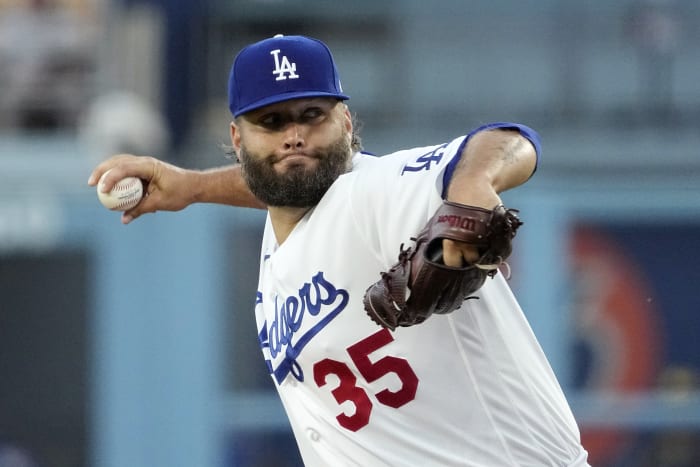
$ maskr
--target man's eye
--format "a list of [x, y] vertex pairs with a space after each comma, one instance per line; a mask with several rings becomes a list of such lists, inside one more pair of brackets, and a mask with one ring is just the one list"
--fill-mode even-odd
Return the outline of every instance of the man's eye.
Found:
[[259, 124], [266, 127], [271, 128], [280, 127], [282, 120], [279, 115], [273, 114], [268, 115], [264, 116], [259, 120]]
[[305, 110], [302, 116], [302, 119], [307, 120], [311, 120], [319, 117], [323, 115], [323, 111], [319, 108], [310, 108], [306, 110]]

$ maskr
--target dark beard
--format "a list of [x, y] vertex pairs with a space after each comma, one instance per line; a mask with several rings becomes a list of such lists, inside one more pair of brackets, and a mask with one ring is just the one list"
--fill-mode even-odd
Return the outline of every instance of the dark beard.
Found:
[[248, 151], [241, 145], [239, 157], [242, 168], [242, 174], [249, 188], [256, 197], [268, 206], [303, 207], [311, 207], [316, 206], [333, 183], [341, 175], [349, 171], [352, 151], [346, 137], [342, 137], [324, 150], [314, 151], [313, 156], [319, 159], [316, 169], [309, 169], [300, 165], [288, 167], [285, 173], [278, 174], [273, 166], [274, 158], [263, 158]]

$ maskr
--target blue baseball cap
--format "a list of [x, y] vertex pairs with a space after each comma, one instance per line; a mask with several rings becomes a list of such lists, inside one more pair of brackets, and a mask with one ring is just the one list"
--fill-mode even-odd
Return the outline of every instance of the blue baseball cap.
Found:
[[229, 108], [234, 117], [264, 106], [296, 98], [331, 97], [341, 100], [350, 99], [343, 92], [335, 63], [328, 47], [319, 40], [302, 36], [284, 36], [280, 34], [250, 45], [241, 50], [235, 59], [230, 72], [228, 86]]

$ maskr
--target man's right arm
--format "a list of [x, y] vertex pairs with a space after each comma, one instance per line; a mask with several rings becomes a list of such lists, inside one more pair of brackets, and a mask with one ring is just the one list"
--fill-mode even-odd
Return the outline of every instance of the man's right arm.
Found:
[[243, 178], [240, 165], [236, 164], [232, 165], [203, 171], [195, 171], [193, 175], [196, 179], [194, 195], [194, 202], [199, 203], [211, 203], [228, 205], [233, 206], [266, 209], [266, 206], [255, 197], [249, 189]]
[[145, 182], [145, 194], [143, 200], [134, 208], [123, 213], [122, 222], [126, 224], [143, 214], [159, 211], [179, 211], [194, 203], [212, 203], [264, 209], [264, 205], [253, 196], [242, 177], [239, 164], [202, 171], [184, 169], [151, 157], [140, 157], [128, 155], [117, 155], [98, 165], [93, 171], [87, 184], [94, 187], [104, 173], [111, 170], [104, 181], [103, 190], [108, 192], [117, 181], [128, 176], [136, 176]]

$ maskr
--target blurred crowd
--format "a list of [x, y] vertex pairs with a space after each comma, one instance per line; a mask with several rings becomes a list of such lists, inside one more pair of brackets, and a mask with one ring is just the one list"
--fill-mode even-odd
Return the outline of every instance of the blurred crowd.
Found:
[[96, 69], [97, 45], [94, 12], [89, 1], [33, 0], [19, 0], [0, 4], [0, 99], [0, 129], [49, 130], [75, 126], [81, 110], [89, 100]]

